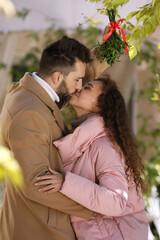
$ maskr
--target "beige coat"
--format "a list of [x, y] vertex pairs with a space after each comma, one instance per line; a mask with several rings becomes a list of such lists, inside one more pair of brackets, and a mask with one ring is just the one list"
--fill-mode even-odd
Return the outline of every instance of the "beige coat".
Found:
[[42, 193], [39, 193], [34, 185], [35, 178], [39, 175], [45, 174], [49, 165], [54, 169], [58, 171], [63, 171], [61, 160], [57, 150], [52, 143], [55, 140], [61, 138], [65, 130], [65, 126], [62, 115], [56, 105], [45, 91], [30, 75], [26, 73], [19, 83], [13, 84], [7, 96], [2, 110], [0, 119], [1, 133], [0, 135], [2, 144], [12, 150], [23, 171], [25, 184], [20, 189], [13, 186], [11, 182], [7, 181], [4, 201], [1, 214], [0, 225], [0, 240], [70, 240], [75, 239], [74, 233], [70, 223], [69, 213], [78, 216], [86, 218], [90, 218], [91, 212], [58, 192], [46, 196]]

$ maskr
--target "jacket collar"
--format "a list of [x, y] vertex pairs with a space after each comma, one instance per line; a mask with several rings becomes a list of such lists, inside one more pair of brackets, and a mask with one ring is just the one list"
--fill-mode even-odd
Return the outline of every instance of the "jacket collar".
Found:
[[55, 102], [51, 99], [47, 92], [43, 89], [41, 85], [36, 82], [30, 73], [25, 73], [24, 77], [20, 80], [20, 86], [21, 86], [27, 90], [33, 93], [39, 98], [40, 98], [43, 103], [49, 108], [51, 109], [56, 120], [62, 131], [66, 134], [68, 131], [68, 130], [63, 117], [58, 107]]

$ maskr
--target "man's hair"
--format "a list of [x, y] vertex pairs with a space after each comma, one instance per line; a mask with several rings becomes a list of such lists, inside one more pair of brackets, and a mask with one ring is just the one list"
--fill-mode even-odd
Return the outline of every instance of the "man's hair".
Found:
[[59, 40], [51, 44], [43, 50], [39, 66], [38, 75], [43, 78], [50, 76], [53, 72], [59, 71], [60, 72], [65, 76], [67, 76], [70, 72], [75, 70], [75, 65], [76, 59], [77, 59], [84, 63], [88, 63], [92, 61], [90, 54], [90, 50], [85, 46], [75, 39], [64, 36]]

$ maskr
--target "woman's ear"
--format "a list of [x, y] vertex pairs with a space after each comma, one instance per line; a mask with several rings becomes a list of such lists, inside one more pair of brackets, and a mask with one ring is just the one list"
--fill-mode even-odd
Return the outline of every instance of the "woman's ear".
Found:
[[100, 110], [98, 106], [96, 105], [98, 104], [94, 104], [92, 107], [92, 111], [95, 112], [99, 112]]
[[52, 81], [55, 86], [58, 87], [61, 83], [63, 79], [63, 74], [62, 76], [61, 72], [57, 72], [59, 71], [52, 73], [51, 76]]

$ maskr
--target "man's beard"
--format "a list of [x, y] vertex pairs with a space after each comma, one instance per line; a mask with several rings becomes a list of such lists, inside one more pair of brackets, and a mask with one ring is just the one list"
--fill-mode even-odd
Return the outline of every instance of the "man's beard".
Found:
[[60, 99], [60, 101], [65, 101], [65, 102], [69, 100], [70, 99], [70, 95], [69, 90], [66, 84], [65, 80], [63, 80], [57, 90], [57, 93]]
[[57, 93], [60, 99], [60, 102], [57, 102], [58, 107], [61, 108], [65, 106], [66, 106], [66, 105], [70, 99], [72, 95], [73, 94], [69, 93], [69, 90], [66, 84], [65, 80], [63, 80], [58, 88], [56, 93]]

